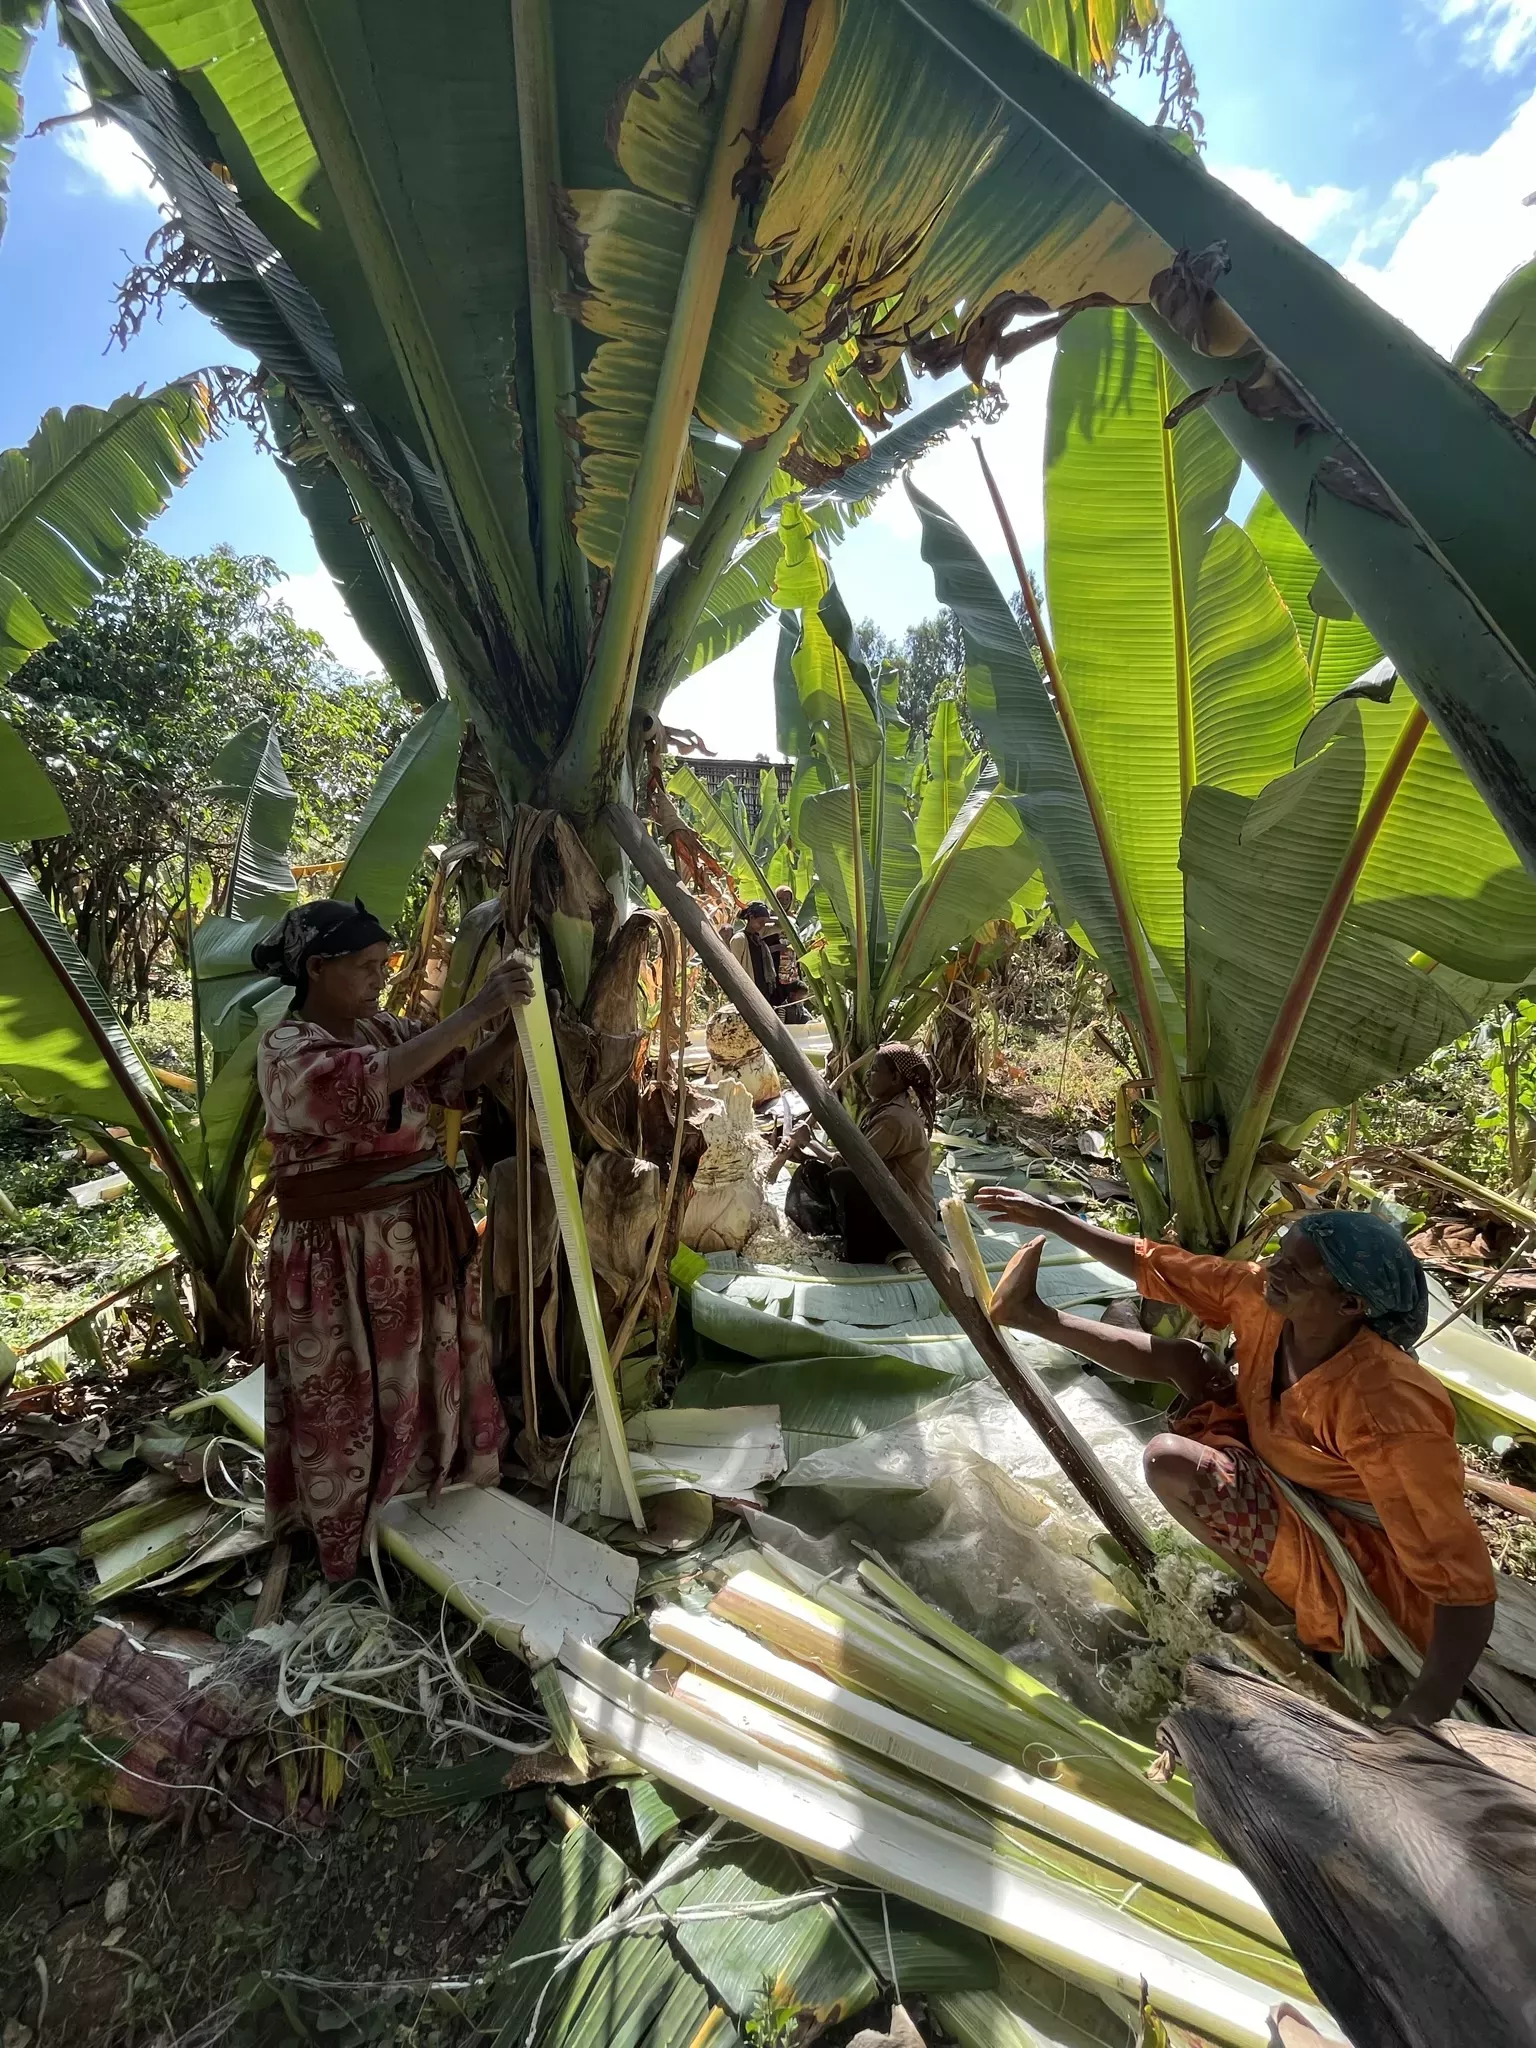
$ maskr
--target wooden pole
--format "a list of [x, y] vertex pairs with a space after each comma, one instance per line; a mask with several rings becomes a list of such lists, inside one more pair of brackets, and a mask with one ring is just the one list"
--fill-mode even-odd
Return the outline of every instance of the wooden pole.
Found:
[[812, 1109], [819, 1122], [953, 1314], [1004, 1392], [1029, 1422], [1069, 1479], [1144, 1577], [1154, 1564], [1150, 1538], [1136, 1513], [1031, 1367], [1015, 1358], [982, 1306], [967, 1290], [950, 1252], [811, 1064], [791, 1034], [674, 875], [662, 851], [633, 810], [610, 803], [600, 819], [686, 935], [717, 982]]

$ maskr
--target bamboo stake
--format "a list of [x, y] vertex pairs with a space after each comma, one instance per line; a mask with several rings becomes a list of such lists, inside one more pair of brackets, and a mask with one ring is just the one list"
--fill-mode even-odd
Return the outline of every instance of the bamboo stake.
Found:
[[671, 870], [663, 854], [632, 810], [610, 803], [601, 814], [604, 824], [691, 942], [711, 974], [798, 1091], [932, 1284], [1007, 1396], [1030, 1423], [1076, 1489], [1125, 1550], [1138, 1572], [1146, 1577], [1155, 1563], [1150, 1539], [1137, 1514], [1031, 1367], [1015, 1358], [980, 1303], [972, 1297], [951, 1255], [809, 1060]]

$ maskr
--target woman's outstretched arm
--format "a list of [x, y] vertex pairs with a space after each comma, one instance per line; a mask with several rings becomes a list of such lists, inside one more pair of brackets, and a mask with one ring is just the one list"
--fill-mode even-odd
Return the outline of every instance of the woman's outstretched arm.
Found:
[[[1033, 1239], [1016, 1253], [1005, 1270], [993, 1295], [991, 1311], [994, 1322], [1045, 1337], [1124, 1377], [1170, 1383], [1190, 1402], [1232, 1396], [1232, 1375], [1193, 1339], [1160, 1337], [1066, 1314], [1045, 1303], [1038, 1294], [1038, 1274], [1045, 1238]], [[1111, 1235], [1083, 1225], [1094, 1237]]]
[[1136, 1240], [1087, 1222], [1045, 1200], [1001, 1185], [979, 1188], [972, 1199], [981, 1213], [1002, 1221], [1018, 1223], [1048, 1231], [1128, 1278], [1136, 1278]]
[[[479, 993], [442, 1022], [389, 1049], [386, 1065], [386, 1086], [392, 1092], [427, 1073], [487, 1023], [504, 1014], [512, 1005], [529, 1002], [533, 991], [531, 974], [523, 963], [508, 958], [493, 969]], [[466, 1063], [466, 1081], [473, 1086], [473, 1077]]]

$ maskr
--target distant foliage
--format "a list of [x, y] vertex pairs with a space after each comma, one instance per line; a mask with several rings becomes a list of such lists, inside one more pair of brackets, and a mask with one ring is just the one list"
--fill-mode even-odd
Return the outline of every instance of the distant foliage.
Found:
[[175, 959], [176, 922], [185, 905], [185, 834], [191, 827], [194, 901], [201, 907], [215, 886], [238, 820], [205, 801], [209, 762], [230, 733], [259, 716], [276, 720], [299, 806], [293, 845], [301, 863], [337, 858], [380, 765], [412, 716], [387, 681], [359, 679], [332, 661], [319, 634], [300, 627], [272, 592], [282, 575], [274, 561], [221, 549], [185, 560], [141, 542], [122, 576], [107, 585], [77, 623], [18, 670], [0, 706], [48, 769], [75, 825], [69, 838], [34, 844], [31, 860], [38, 879], [132, 1022], [145, 1017], [153, 975]]
[[[982, 744], [965, 708], [965, 662], [963, 636], [955, 614], [946, 607], [935, 615], [908, 627], [900, 637], [887, 633], [869, 618], [858, 626], [859, 644], [871, 668], [894, 668], [898, 675], [897, 714], [913, 733], [915, 747], [926, 745], [936, 703], [952, 698], [960, 703], [963, 730], [977, 753]], [[1020, 596], [1015, 590], [1009, 603], [1031, 648], [1037, 644]], [[1040, 588], [1035, 584], [1037, 602]]]

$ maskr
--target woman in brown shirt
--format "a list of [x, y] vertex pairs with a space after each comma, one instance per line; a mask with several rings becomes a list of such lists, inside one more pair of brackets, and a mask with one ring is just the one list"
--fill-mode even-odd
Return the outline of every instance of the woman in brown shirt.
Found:
[[[859, 1127], [921, 1213], [930, 1219], [935, 1213], [930, 1151], [937, 1092], [935, 1073], [925, 1056], [912, 1045], [892, 1041], [882, 1046], [867, 1070], [864, 1087], [868, 1104]], [[786, 1215], [810, 1234], [840, 1234], [850, 1263], [889, 1263], [901, 1271], [915, 1271], [917, 1266], [855, 1172], [838, 1158], [819, 1149], [798, 1168], [786, 1201]]]

